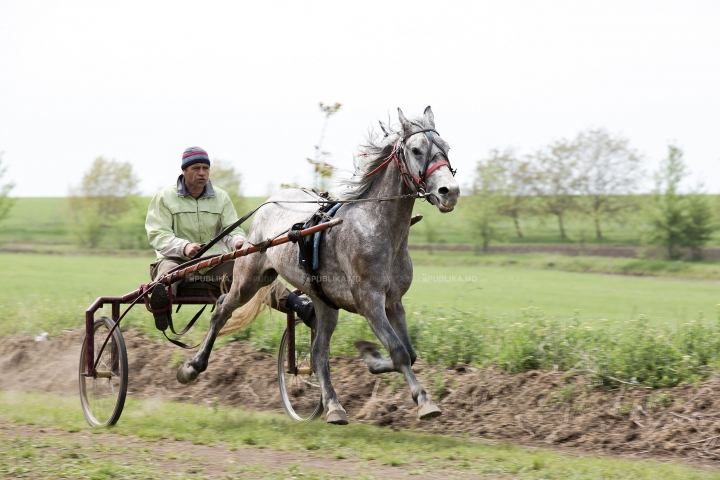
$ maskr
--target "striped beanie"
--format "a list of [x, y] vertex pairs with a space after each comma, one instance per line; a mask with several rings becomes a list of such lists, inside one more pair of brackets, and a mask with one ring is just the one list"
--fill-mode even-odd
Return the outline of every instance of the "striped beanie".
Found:
[[210, 161], [208, 155], [205, 150], [199, 147], [189, 147], [183, 152], [182, 161], [182, 170], [186, 169], [190, 166], [197, 163], [204, 163], [210, 166]]

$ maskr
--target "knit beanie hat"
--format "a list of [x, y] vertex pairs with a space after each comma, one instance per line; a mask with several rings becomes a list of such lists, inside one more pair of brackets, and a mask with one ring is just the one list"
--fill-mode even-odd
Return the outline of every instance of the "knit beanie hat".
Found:
[[188, 147], [184, 152], [182, 158], [182, 170], [186, 169], [190, 166], [197, 163], [204, 163], [210, 166], [210, 161], [208, 155], [205, 150], [199, 147]]

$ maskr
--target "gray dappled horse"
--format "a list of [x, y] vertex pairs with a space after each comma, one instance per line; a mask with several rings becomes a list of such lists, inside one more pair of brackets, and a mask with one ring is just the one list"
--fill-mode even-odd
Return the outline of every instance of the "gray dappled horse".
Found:
[[[461, 193], [447, 159], [448, 145], [435, 131], [433, 114], [429, 106], [422, 116], [409, 121], [398, 108], [401, 132], [392, 132], [381, 122], [385, 137], [377, 138], [371, 133], [356, 162], [356, 175], [344, 182], [350, 189], [341, 200], [407, 196], [399, 199], [379, 202], [345, 203], [334, 216], [345, 220], [342, 225], [324, 233], [320, 251], [320, 267], [316, 274], [324, 279], [322, 287], [326, 295], [338, 307], [363, 316], [391, 357], [383, 357], [374, 344], [365, 341], [355, 343], [372, 373], [398, 371], [405, 376], [418, 407], [418, 418], [425, 419], [440, 415], [441, 411], [419, 383], [411, 369], [416, 357], [408, 334], [402, 298], [409, 288], [413, 278], [412, 262], [407, 247], [411, 216], [415, 199], [412, 195], [424, 186], [425, 196], [442, 213], [452, 212]], [[191, 382], [206, 369], [213, 344], [218, 334], [236, 309], [250, 301], [260, 288], [272, 284], [278, 275], [310, 296], [314, 303], [316, 315], [316, 334], [311, 354], [313, 367], [318, 377], [328, 424], [347, 424], [347, 416], [331, 384], [329, 366], [329, 348], [331, 337], [338, 323], [338, 311], [328, 306], [312, 292], [304, 270], [298, 268], [297, 246], [290, 243], [267, 250], [264, 254], [244, 256], [235, 261], [233, 282], [228, 295], [212, 316], [208, 334], [196, 355], [180, 366], [176, 376], [181, 383]], [[305, 221], [318, 207], [314, 203], [280, 203], [263, 206], [254, 217], [248, 236], [248, 242], [255, 243], [274, 237], [296, 223]], [[271, 201], [306, 201], [312, 199], [308, 192], [289, 188], [272, 197]]]

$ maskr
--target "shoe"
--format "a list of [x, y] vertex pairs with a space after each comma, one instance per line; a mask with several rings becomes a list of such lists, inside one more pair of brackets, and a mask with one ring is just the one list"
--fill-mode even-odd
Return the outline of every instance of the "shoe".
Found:
[[[161, 309], [166, 308], [169, 304], [169, 299], [165, 285], [160, 284], [156, 284], [150, 296], [150, 307], [153, 309]], [[169, 322], [168, 318], [171, 314], [169, 309], [167, 312], [157, 313], [153, 313], [156, 328], [161, 331], [165, 331], [168, 328]]]
[[316, 317], [312, 300], [308, 298], [303, 298], [301, 303], [294, 309], [298, 316], [303, 322], [305, 325], [314, 330], [315, 329]]

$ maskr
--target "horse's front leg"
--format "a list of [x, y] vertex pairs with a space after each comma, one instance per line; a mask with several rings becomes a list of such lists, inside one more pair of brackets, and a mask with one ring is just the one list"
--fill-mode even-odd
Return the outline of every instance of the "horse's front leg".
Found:
[[[409, 337], [405, 323], [404, 311], [401, 306], [399, 311], [396, 307], [391, 311], [395, 314], [402, 312], [402, 317], [394, 317], [393, 321], [401, 332], [399, 336], [391, 324], [384, 308], [384, 295], [379, 294], [366, 297], [362, 310], [371, 328], [388, 352], [393, 365], [393, 369], [402, 373], [405, 377], [411, 390], [412, 397], [418, 406], [418, 417], [423, 420], [441, 415], [441, 411], [420, 384], [413, 372], [411, 366], [415, 359], [415, 354], [410, 344]], [[409, 347], [406, 347], [404, 339]]]
[[242, 276], [240, 262], [236, 261], [234, 272], [234, 280], [228, 293], [221, 304], [216, 309], [211, 317], [209, 330], [197, 353], [191, 358], [184, 362], [178, 369], [176, 377], [179, 382], [185, 384], [192, 382], [207, 368], [212, 348], [219, 332], [236, 309], [248, 302], [262, 285], [253, 284], [253, 275]]
[[[401, 372], [395, 366], [392, 359], [383, 356], [377, 344], [365, 341], [356, 341], [355, 346], [358, 350], [362, 359], [366, 362], [371, 373], [375, 374], [393, 372]], [[406, 322], [405, 311], [400, 300], [385, 309], [385, 312], [390, 324], [409, 354], [411, 366], [415, 363], [417, 356], [410, 340]]]
[[331, 338], [338, 321], [338, 311], [329, 307], [322, 301], [312, 296], [316, 317], [315, 337], [312, 347], [312, 364], [318, 378], [321, 389], [323, 402], [326, 412], [326, 422], [333, 424], [344, 425], [348, 424], [347, 415], [339, 400], [331, 382], [330, 375], [329, 359]]

